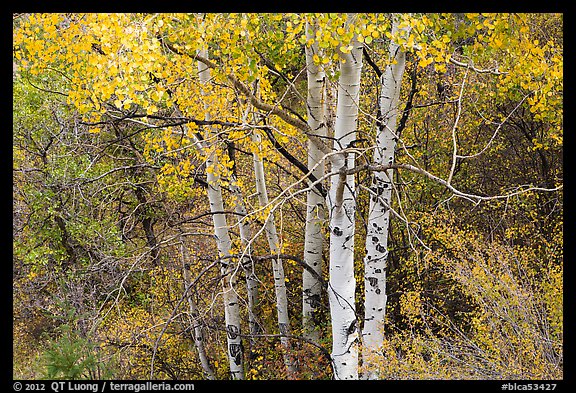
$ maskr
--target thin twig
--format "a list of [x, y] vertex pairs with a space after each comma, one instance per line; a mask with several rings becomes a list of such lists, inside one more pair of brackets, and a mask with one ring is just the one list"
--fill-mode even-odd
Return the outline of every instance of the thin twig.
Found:
[[464, 76], [462, 82], [457, 102], [457, 114], [452, 129], [452, 138], [453, 146], [452, 159], [452, 163], [450, 171], [448, 176], [447, 183], [450, 184], [455, 171], [456, 164], [457, 160], [457, 143], [456, 134], [458, 123], [460, 119], [462, 107], [462, 100], [464, 88], [468, 74], [469, 69], [467, 68]]

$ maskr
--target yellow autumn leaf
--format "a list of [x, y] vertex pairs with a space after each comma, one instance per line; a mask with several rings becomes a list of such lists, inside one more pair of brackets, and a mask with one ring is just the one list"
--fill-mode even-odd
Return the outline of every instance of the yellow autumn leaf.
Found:
[[418, 64], [420, 67], [424, 68], [430, 64], [431, 64], [433, 60], [430, 58], [424, 58], [420, 60]]

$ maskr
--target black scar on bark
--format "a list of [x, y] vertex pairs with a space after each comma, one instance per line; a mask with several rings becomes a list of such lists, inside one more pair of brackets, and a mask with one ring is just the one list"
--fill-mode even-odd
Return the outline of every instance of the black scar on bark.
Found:
[[380, 273], [383, 271], [380, 269], [375, 269], [375, 273]]
[[339, 227], [334, 227], [333, 232], [334, 235], [336, 236], [340, 236], [344, 233], [343, 232]]
[[319, 294], [311, 294], [311, 290], [307, 288], [304, 292], [304, 301], [308, 304], [309, 304], [311, 308], [315, 309], [319, 307], [321, 302], [321, 299]]
[[378, 279], [375, 277], [367, 277], [368, 280], [371, 287], [376, 287], [378, 284]]
[[315, 309], [320, 307], [321, 303], [321, 298], [319, 294], [315, 294], [311, 296], [310, 297], [310, 306]]
[[377, 251], [382, 253], [386, 252], [386, 247], [382, 246], [381, 244], [377, 244], [376, 247], [375, 247]]
[[356, 319], [354, 319], [351, 323], [349, 327], [347, 329], [347, 335], [351, 335], [356, 329]]
[[227, 334], [230, 339], [234, 339], [238, 336], [239, 330], [237, 326], [233, 325], [227, 325]]
[[379, 239], [378, 237], [373, 236], [372, 238], [372, 242], [377, 243], [378, 243]]
[[288, 328], [288, 324], [284, 323], [279, 323], [279, 330], [282, 335], [287, 335], [289, 330]]
[[229, 348], [230, 356], [233, 358], [236, 365], [240, 365], [241, 364], [242, 350], [242, 345], [240, 344], [230, 343]]

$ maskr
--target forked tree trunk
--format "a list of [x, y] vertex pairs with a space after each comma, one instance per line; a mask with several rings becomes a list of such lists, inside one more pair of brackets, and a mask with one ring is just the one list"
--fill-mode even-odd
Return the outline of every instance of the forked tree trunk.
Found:
[[[364, 260], [365, 270], [365, 312], [362, 333], [363, 349], [362, 353], [364, 374], [363, 379], [377, 379], [378, 375], [376, 371], [378, 357], [377, 353], [383, 343], [384, 323], [387, 298], [386, 291], [386, 263], [388, 255], [388, 238], [392, 189], [393, 171], [389, 170], [385, 172], [373, 172], [372, 179], [366, 241], [366, 255]], [[381, 86], [379, 124], [377, 128], [376, 143], [373, 159], [375, 165], [393, 164], [397, 139], [396, 130], [400, 89], [405, 66], [405, 52], [395, 43], [391, 41], [389, 45], [389, 56], [388, 63], [381, 77]], [[397, 15], [394, 15], [392, 34], [396, 35], [398, 31]]]
[[[356, 316], [355, 300], [354, 251], [355, 215], [356, 209], [354, 175], [332, 176], [328, 202], [330, 218], [330, 231], [329, 299], [332, 327], [332, 359], [335, 379], [358, 379], [358, 322]], [[343, 151], [331, 157], [332, 172], [345, 168], [354, 168], [355, 154], [344, 150], [351, 146], [356, 137], [362, 61], [362, 47], [355, 37], [351, 43], [353, 47], [350, 53], [342, 54], [341, 61], [334, 136], [334, 151]], [[349, 16], [346, 24], [350, 23], [354, 16]]]
[[[304, 249], [304, 262], [318, 274], [312, 275], [306, 268], [303, 272], [302, 283], [302, 294], [303, 304], [302, 313], [303, 337], [317, 343], [320, 336], [320, 332], [316, 315], [321, 303], [321, 293], [322, 285], [318, 278], [322, 276], [322, 258], [323, 244], [322, 223], [325, 219], [324, 198], [314, 186], [307, 193], [305, 238]], [[314, 134], [321, 137], [326, 135], [326, 90], [325, 86], [326, 78], [324, 70], [320, 67], [314, 64], [313, 58], [314, 54], [320, 54], [318, 45], [316, 42], [310, 46], [305, 46], [308, 85], [307, 106], [308, 124]], [[312, 141], [308, 141], [308, 168], [317, 180], [324, 175], [323, 154]], [[307, 40], [315, 37], [316, 26], [310, 26], [307, 21], [306, 28], [306, 34]]]

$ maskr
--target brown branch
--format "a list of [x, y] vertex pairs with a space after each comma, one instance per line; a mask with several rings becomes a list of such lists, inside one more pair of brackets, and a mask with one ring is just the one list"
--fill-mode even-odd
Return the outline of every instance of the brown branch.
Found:
[[276, 139], [273, 134], [271, 129], [268, 127], [262, 127], [268, 138], [276, 150], [303, 173], [305, 174], [310, 181], [314, 183], [316, 182], [315, 187], [319, 191], [321, 196], [326, 197], [327, 193], [321, 183], [316, 181], [317, 179], [308, 169], [308, 167], [301, 162], [284, 148]]
[[369, 65], [371, 66], [376, 73], [379, 78], [382, 76], [382, 72], [378, 66], [376, 64], [371, 58], [369, 55], [367, 50], [366, 47], [363, 47], [363, 53], [364, 57]]
[[407, 102], [403, 111], [402, 116], [399, 122], [396, 132], [397, 137], [399, 138], [402, 132], [405, 127], [410, 113], [413, 106], [413, 101], [414, 97], [418, 90], [417, 81], [417, 67], [414, 68], [411, 74], [411, 88]]
[[58, 91], [51, 90], [42, 88], [33, 84], [29, 79], [30, 78], [25, 78], [26, 81], [33, 87], [39, 90], [49, 93], [56, 94], [66, 97], [69, 95]]

